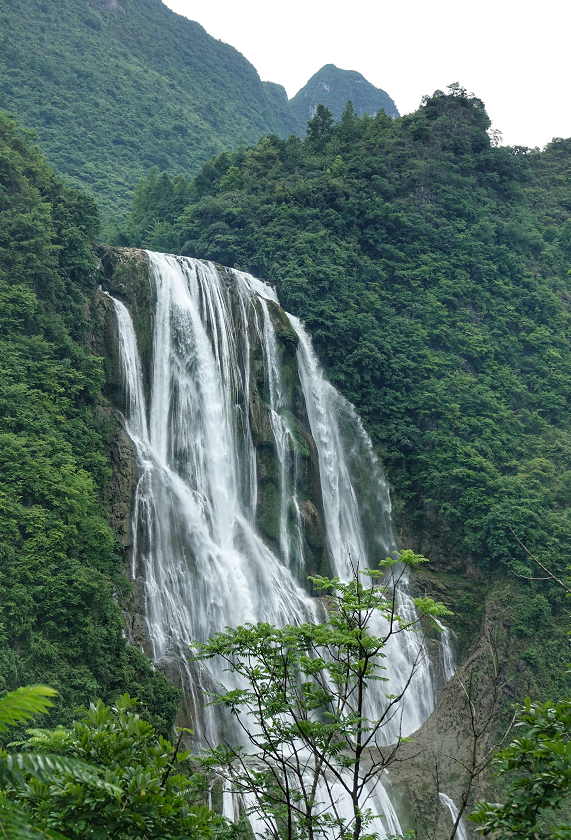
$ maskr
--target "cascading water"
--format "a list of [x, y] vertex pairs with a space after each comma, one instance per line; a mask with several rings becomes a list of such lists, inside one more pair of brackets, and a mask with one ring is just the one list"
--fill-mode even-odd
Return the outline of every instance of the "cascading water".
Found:
[[438, 619], [434, 619], [442, 633], [442, 637], [441, 644], [439, 648], [439, 655], [440, 665], [444, 682], [447, 683], [453, 676], [456, 670], [456, 659], [454, 654], [453, 641], [453, 634], [451, 630], [443, 625]]
[[[375, 568], [379, 559], [393, 555], [397, 548], [392, 529], [390, 497], [388, 487], [373, 451], [372, 445], [355, 410], [323, 376], [308, 335], [299, 319], [288, 315], [299, 337], [298, 363], [312, 434], [317, 444], [324, 509], [335, 574], [343, 580], [350, 580], [352, 573], [351, 563], [362, 568]], [[436, 700], [430, 665], [422, 634], [410, 632], [394, 636], [389, 640], [385, 665], [391, 693], [399, 694], [414, 670], [399, 713], [395, 714], [383, 731], [388, 743], [394, 741], [399, 734], [406, 736], [417, 730], [432, 711]], [[406, 621], [414, 622], [416, 618], [414, 602], [408, 590], [408, 579], [403, 575], [397, 588], [398, 613]], [[383, 701], [381, 692], [373, 690], [368, 695], [368, 714], [374, 719], [373, 707]], [[383, 635], [382, 621], [378, 617], [373, 632]], [[363, 497], [358, 498], [356, 488], [367, 489]], [[369, 515], [369, 528], [364, 527], [363, 515]]]
[[[117, 301], [120, 353], [128, 387], [130, 413], [126, 426], [136, 448], [140, 471], [135, 500], [132, 578], [144, 581], [144, 609], [152, 655], [156, 663], [169, 658], [187, 670], [186, 678], [206, 741], [219, 742], [219, 724], [203, 705], [203, 690], [222, 678], [222, 673], [187, 669], [188, 646], [195, 640], [202, 640], [225, 627], [263, 620], [279, 625], [291, 620], [318, 620], [318, 606], [292, 577], [289, 570], [255, 532], [256, 463], [248, 422], [248, 380], [250, 376], [249, 325], [255, 322], [253, 307], [257, 297], [241, 276], [235, 281], [240, 305], [232, 313], [227, 289], [214, 266], [153, 254], [151, 266], [157, 294], [149, 418], [147, 425], [141, 370], [132, 323], [125, 307]], [[261, 282], [256, 292], [271, 294]]]
[[[459, 812], [453, 800], [444, 793], [440, 792], [439, 795], [440, 800], [449, 810], [453, 826], [455, 824], [458, 817]], [[457, 829], [457, 834], [458, 840], [468, 840], [468, 835], [464, 818], [461, 816]]]
[[[276, 625], [322, 619], [321, 604], [309, 596], [299, 581], [306, 577], [307, 540], [304, 530], [300, 433], [292, 414], [292, 398], [280, 356], [273, 314], [279, 304], [273, 288], [242, 272], [223, 272], [211, 263], [149, 252], [151, 279], [156, 291], [150, 405], [146, 405], [142, 369], [131, 319], [125, 305], [114, 299], [118, 322], [120, 353], [127, 391], [127, 429], [136, 449], [140, 472], [133, 515], [134, 542], [132, 576], [143, 584], [143, 608], [152, 656], [156, 664], [175, 663], [192, 698], [196, 723], [204, 741], [215, 745], [228, 735], [231, 724], [203, 704], [204, 692], [224, 680], [212, 659], [205, 665], [187, 666], [188, 646], [227, 627], [264, 620]], [[352, 576], [351, 562], [365, 569], [395, 551], [388, 488], [356, 411], [323, 377], [302, 323], [289, 316], [298, 338], [297, 361], [309, 427], [317, 449], [326, 541], [334, 573], [346, 581]], [[386, 732], [387, 740], [416, 730], [434, 708], [435, 696], [422, 633], [405, 633], [391, 639], [386, 661], [389, 684], [369, 697], [371, 710], [383, 703], [385, 692], [398, 693], [414, 666], [415, 673], [402, 708]], [[276, 507], [276, 529], [266, 528], [264, 539], [256, 526], [260, 513], [259, 483], [265, 480], [256, 447], [274, 458], [279, 487], [273, 497], [267, 490], [266, 508]], [[380, 831], [401, 832], [385, 788], [380, 784], [370, 800], [387, 821]], [[404, 619], [415, 620], [414, 605], [405, 581], [398, 588], [399, 610]], [[263, 381], [264, 403], [261, 413], [254, 403], [254, 381]], [[257, 410], [261, 418], [254, 437], [251, 419]]]

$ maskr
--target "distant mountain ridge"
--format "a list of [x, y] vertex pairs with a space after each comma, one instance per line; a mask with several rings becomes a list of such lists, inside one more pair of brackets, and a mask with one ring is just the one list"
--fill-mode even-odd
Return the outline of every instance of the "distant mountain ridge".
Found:
[[254, 66], [234, 48], [208, 35], [202, 26], [171, 11], [159, 0], [10, 0], [0, 4], [0, 108], [12, 112], [24, 125], [37, 131], [41, 148], [55, 168], [76, 186], [93, 194], [106, 214], [121, 213], [128, 208], [133, 187], [151, 166], [192, 175], [215, 153], [236, 148], [240, 140], [249, 145], [268, 132], [286, 136], [299, 130], [283, 86], [262, 82]]
[[[297, 105], [302, 91], [290, 102], [282, 85], [262, 81], [254, 66], [233, 47], [210, 36], [201, 25], [173, 12], [159, 0], [7, 0], [0, 4], [0, 109], [13, 113], [21, 124], [36, 131], [40, 147], [56, 170], [72, 185], [94, 196], [105, 219], [120, 218], [128, 211], [135, 185], [154, 166], [171, 174], [195, 175], [211, 156], [257, 142], [263, 134], [304, 135], [308, 116]], [[391, 98], [368, 83], [360, 74], [326, 66], [305, 86], [333, 68], [337, 75], [334, 87], [340, 107], [321, 97], [337, 117], [351, 97], [358, 113], [383, 107], [397, 113]]]
[[339, 119], [349, 99], [352, 102], [356, 113], [361, 117], [365, 112], [372, 116], [382, 109], [393, 118], [400, 116], [395, 103], [385, 91], [374, 86], [359, 72], [341, 69], [332, 64], [327, 64], [319, 70], [295, 96], [290, 100], [290, 104], [299, 122], [304, 125], [314, 115], [318, 105], [322, 104], [328, 107], [335, 119]]

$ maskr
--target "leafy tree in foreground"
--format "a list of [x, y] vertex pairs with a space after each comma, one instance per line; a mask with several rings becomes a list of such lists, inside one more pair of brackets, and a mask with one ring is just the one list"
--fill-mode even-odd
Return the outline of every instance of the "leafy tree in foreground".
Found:
[[[4, 790], [0, 791], [0, 835], [7, 840], [27, 840], [31, 838], [38, 840], [67, 840], [58, 831], [40, 828], [31, 820], [29, 812], [6, 796], [6, 787], [9, 793], [25, 785], [25, 777], [32, 779], [37, 785], [46, 784], [53, 774], [65, 774], [77, 785], [92, 790], [98, 788], [115, 794], [119, 792], [107, 779], [101, 779], [98, 773], [81, 761], [61, 757], [56, 755], [32, 753], [22, 753], [10, 754], [3, 750], [0, 754], [0, 785]], [[36, 715], [46, 712], [53, 704], [50, 700], [57, 692], [46, 686], [23, 687], [0, 698], [0, 732], [6, 732], [10, 727], [24, 722]]]
[[558, 703], [532, 704], [528, 697], [520, 712], [516, 726], [520, 727], [520, 735], [498, 754], [495, 760], [499, 777], [508, 774], [513, 778], [507, 789], [503, 804], [479, 802], [476, 809], [468, 818], [477, 824], [477, 829], [481, 834], [514, 840], [571, 837], [571, 825], [559, 825], [543, 827], [538, 822], [546, 809], [558, 808], [571, 794], [571, 700], [567, 699]]
[[[385, 700], [381, 712], [367, 701], [373, 685], [385, 681], [382, 662], [389, 639], [400, 633], [415, 632], [419, 618], [405, 619], [397, 614], [397, 584], [406, 570], [426, 560], [405, 550], [398, 560], [386, 559], [378, 571], [357, 572], [349, 583], [319, 576], [312, 578], [314, 587], [328, 600], [328, 617], [324, 623], [279, 628], [263, 623], [227, 630], [198, 645], [196, 659], [223, 658], [237, 688], [223, 690], [212, 703], [231, 712], [243, 734], [247, 748], [227, 742], [202, 754], [203, 765], [214, 769], [243, 797], [248, 810], [274, 840], [315, 837], [325, 830], [330, 838], [365, 838], [372, 819], [369, 800], [380, 781], [381, 771], [396, 759], [402, 742], [400, 719], [403, 699], [424, 652], [421, 646], [398, 695], [378, 694]], [[414, 600], [419, 614], [437, 617], [451, 614], [443, 605], [425, 598]], [[387, 725], [392, 721], [397, 733], [393, 745], [387, 746]], [[372, 578], [370, 585], [362, 585], [359, 573]], [[381, 580], [389, 572], [389, 582]]]
[[[134, 711], [137, 701], [125, 693], [111, 709], [100, 700], [92, 705], [83, 719], [75, 722], [69, 730], [60, 726], [52, 730], [28, 730], [32, 736], [25, 746], [36, 750], [3, 759], [0, 778], [4, 788], [0, 806], [0, 818], [8, 822], [3, 827], [8, 838], [44, 837], [49, 838], [73, 837], [122, 840], [126, 838], [173, 840], [204, 837], [211, 832], [213, 813], [204, 805], [190, 806], [189, 795], [196, 787], [196, 779], [175, 771], [175, 766], [189, 757], [187, 752], [180, 752]], [[48, 704], [37, 700], [30, 712], [45, 711]], [[28, 833], [18, 829], [17, 818], [28, 827]], [[39, 687], [44, 693], [55, 694], [52, 690]], [[38, 692], [37, 688], [19, 690], [25, 692]], [[33, 824], [42, 826], [42, 830], [32, 828]], [[13, 722], [24, 719], [22, 713]]]

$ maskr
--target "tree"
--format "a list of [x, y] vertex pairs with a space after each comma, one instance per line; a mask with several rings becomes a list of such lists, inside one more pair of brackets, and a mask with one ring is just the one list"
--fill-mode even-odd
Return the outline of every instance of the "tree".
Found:
[[[24, 786], [26, 777], [38, 785], [46, 784], [53, 774], [65, 774], [75, 785], [85, 787], [92, 791], [96, 789], [117, 793], [117, 789], [107, 779], [103, 779], [83, 762], [49, 754], [27, 753], [10, 754], [5, 751], [0, 751], [0, 835], [7, 840], [68, 840], [57, 831], [38, 827], [31, 817], [29, 811], [16, 802], [10, 794]], [[53, 704], [49, 698], [57, 695], [54, 690], [46, 686], [37, 685], [20, 688], [0, 698], [0, 732], [6, 732], [10, 727], [24, 722], [38, 714], [45, 713]]]
[[361, 122], [357, 114], [354, 109], [353, 103], [349, 100], [335, 129], [335, 133], [341, 142], [343, 147], [348, 146], [355, 142], [360, 130]]
[[[396, 696], [379, 691], [375, 699], [382, 700], [382, 709], [366, 703], [376, 687], [382, 689], [385, 649], [392, 636], [417, 630], [419, 619], [405, 620], [397, 614], [397, 586], [406, 570], [426, 560], [406, 550], [398, 559], [386, 559], [378, 571], [356, 570], [349, 583], [320, 576], [312, 578], [314, 588], [325, 597], [329, 611], [325, 623], [277, 628], [265, 623], [229, 629], [196, 646], [196, 660], [221, 657], [232, 677], [233, 688], [222, 688], [212, 703], [232, 713], [248, 747], [226, 742], [203, 753], [202, 764], [218, 772], [247, 803], [247, 811], [263, 822], [270, 838], [313, 838], [323, 831], [336, 838], [364, 838], [373, 817], [368, 801], [380, 781], [380, 772], [394, 761], [404, 740], [399, 725], [395, 742], [388, 747], [384, 736], [390, 720], [397, 721], [402, 713], [401, 702], [424, 653], [421, 647], [400, 692]], [[451, 614], [443, 605], [424, 597], [414, 601], [419, 614], [437, 617]], [[349, 805], [350, 818], [344, 816], [340, 804]], [[360, 582], [363, 574], [371, 579], [369, 586]]]
[[314, 146], [317, 151], [323, 151], [329, 139], [331, 139], [333, 132], [334, 119], [332, 114], [328, 108], [322, 104], [318, 104], [314, 117], [307, 123], [306, 133], [308, 142]]
[[[70, 838], [74, 837], [121, 840], [125, 838], [173, 840], [204, 837], [209, 834], [213, 823], [213, 813], [203, 805], [190, 805], [189, 794], [196, 788], [196, 779], [175, 771], [176, 765], [188, 758], [188, 751], [179, 751], [180, 739], [175, 747], [134, 711], [137, 701], [125, 693], [111, 709], [100, 700], [91, 706], [84, 718], [74, 723], [70, 729], [59, 726], [52, 730], [42, 729], [28, 730], [32, 737], [23, 745], [34, 752], [20, 752], [16, 758], [5, 759], [5, 772], [0, 777], [4, 790], [2, 801], [8, 814], [19, 814], [30, 828], [29, 834], [11, 833], [8, 837], [61, 837], [60, 831]], [[49, 702], [41, 708], [37, 703], [35, 710], [44, 711]], [[32, 832], [32, 825], [43, 827]]]
[[494, 761], [498, 769], [497, 776], [511, 778], [502, 804], [479, 802], [469, 819], [477, 825], [477, 831], [484, 835], [494, 834], [496, 838], [510, 838], [514, 840], [571, 837], [571, 826], [562, 824], [546, 827], [537, 824], [544, 810], [559, 807], [571, 794], [571, 700], [567, 699], [558, 703], [533, 704], [527, 697], [525, 704], [519, 712], [515, 726], [520, 728], [519, 737], [515, 738], [507, 748], [498, 753]]

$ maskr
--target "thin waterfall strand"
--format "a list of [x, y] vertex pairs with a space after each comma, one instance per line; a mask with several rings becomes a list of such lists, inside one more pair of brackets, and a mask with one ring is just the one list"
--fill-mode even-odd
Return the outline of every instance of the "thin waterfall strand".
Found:
[[[290, 314], [290, 320], [299, 337], [298, 363], [311, 429], [319, 454], [320, 475], [327, 531], [330, 537], [335, 574], [346, 581], [351, 578], [354, 568], [376, 568], [379, 560], [393, 555], [397, 548], [392, 529], [390, 498], [387, 485], [368, 437], [355, 410], [324, 377], [308, 335], [301, 321]], [[384, 663], [389, 684], [372, 684], [368, 697], [368, 716], [375, 718], [383, 704], [385, 693], [396, 694], [401, 692], [414, 672], [401, 706], [383, 731], [388, 742], [394, 741], [400, 735], [407, 736], [416, 731], [433, 710], [436, 699], [431, 665], [422, 632], [405, 632], [389, 639]], [[397, 588], [397, 608], [402, 619], [413, 624], [417, 619], [417, 613], [409, 590], [407, 576], [403, 575]], [[368, 508], [373, 517], [368, 529], [364, 527], [361, 500], [357, 498], [355, 475], [368, 483]], [[381, 636], [386, 630], [386, 623], [374, 616], [372, 631]]]
[[[445, 794], [439, 791], [439, 799], [449, 810], [452, 822], [452, 825], [454, 825], [458, 817], [459, 812], [453, 800]], [[463, 816], [458, 823], [457, 832], [458, 840], [468, 840], [468, 835], [466, 826]]]

